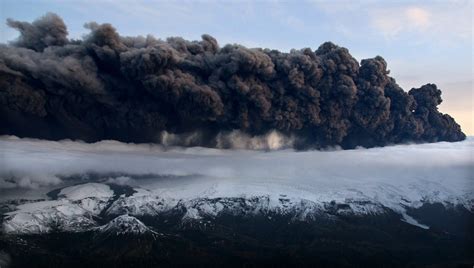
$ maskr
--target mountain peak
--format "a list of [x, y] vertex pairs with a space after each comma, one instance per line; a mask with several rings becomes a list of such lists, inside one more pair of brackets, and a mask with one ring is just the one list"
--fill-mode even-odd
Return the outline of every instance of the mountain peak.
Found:
[[109, 233], [117, 235], [132, 234], [145, 234], [150, 232], [155, 233], [142, 222], [136, 218], [132, 216], [126, 215], [122, 215], [115, 218], [108, 223], [98, 228], [99, 232]]

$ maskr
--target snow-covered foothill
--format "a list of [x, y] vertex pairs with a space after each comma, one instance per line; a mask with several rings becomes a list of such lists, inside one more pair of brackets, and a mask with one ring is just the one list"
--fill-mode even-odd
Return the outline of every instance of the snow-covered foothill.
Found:
[[52, 200], [28, 203], [17, 206], [15, 211], [6, 213], [3, 225], [4, 232], [9, 233], [47, 233], [53, 231], [80, 231], [88, 229], [97, 225], [92, 217], [99, 214], [106, 206], [109, 200], [113, 196], [113, 192], [108, 185], [96, 183], [87, 183], [79, 185], [63, 188], [60, 192], [57, 200]]
[[142, 222], [136, 218], [132, 216], [126, 215], [120, 215], [112, 220], [108, 223], [104, 225], [97, 228], [98, 231], [104, 233], [115, 235], [119, 235], [130, 234], [139, 235], [148, 233], [153, 234], [158, 234], [149, 228]]

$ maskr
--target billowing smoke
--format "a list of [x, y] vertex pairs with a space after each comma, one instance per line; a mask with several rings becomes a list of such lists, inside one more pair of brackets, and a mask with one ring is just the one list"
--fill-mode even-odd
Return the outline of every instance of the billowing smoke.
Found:
[[209, 35], [203, 35], [201, 41], [189, 41], [176, 37], [160, 40], [151, 36], [121, 37], [111, 24], [86, 23], [90, 33], [81, 40], [68, 40], [66, 27], [60, 16], [50, 13], [31, 23], [8, 19], [8, 25], [20, 31], [20, 38], [9, 45], [0, 45], [0, 134], [49, 139], [79, 139], [90, 142], [106, 139], [113, 139], [129, 142], [171, 142], [188, 146], [235, 147], [237, 143], [266, 148], [283, 142], [296, 148], [320, 148], [337, 145], [343, 148], [367, 147], [406, 142], [460, 141], [466, 138], [458, 125], [450, 115], [440, 113], [436, 107], [441, 103], [441, 92], [433, 83], [412, 89], [407, 93], [388, 75], [387, 64], [382, 57], [362, 60], [360, 64], [349, 53], [347, 49], [328, 42], [323, 44], [315, 51], [307, 48], [286, 53], [268, 49], [248, 48], [236, 44], [220, 47], [217, 41]]

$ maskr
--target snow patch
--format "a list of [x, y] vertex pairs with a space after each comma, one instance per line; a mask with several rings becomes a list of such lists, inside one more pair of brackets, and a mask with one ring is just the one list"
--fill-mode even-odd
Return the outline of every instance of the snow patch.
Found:
[[81, 200], [87, 198], [93, 198], [100, 199], [113, 197], [114, 193], [108, 185], [97, 183], [85, 183], [87, 184], [82, 184], [74, 186], [66, 187], [60, 191], [59, 196], [63, 196], [70, 200]]

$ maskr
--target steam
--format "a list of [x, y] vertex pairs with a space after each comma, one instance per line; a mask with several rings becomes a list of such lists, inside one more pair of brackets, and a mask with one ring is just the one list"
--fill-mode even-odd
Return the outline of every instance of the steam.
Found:
[[127, 185], [131, 183], [132, 181], [132, 179], [130, 177], [126, 176], [119, 176], [117, 177], [111, 177], [106, 180], [106, 183], [121, 185]]
[[[294, 143], [294, 138], [286, 136], [277, 131], [273, 130], [263, 135], [259, 135], [251, 136], [239, 130], [234, 130], [232, 131], [225, 131], [219, 132], [217, 136], [214, 137], [212, 141], [207, 141], [215, 147], [221, 149], [243, 149], [266, 150], [276, 150], [288, 148], [292, 148]], [[169, 133], [166, 131], [162, 131], [161, 136], [160, 143], [166, 146], [181, 146], [188, 147], [200, 145], [204, 135], [199, 132], [177, 134]]]
[[90, 22], [84, 26], [91, 31], [83, 40], [70, 40], [63, 20], [56, 14], [49, 13], [31, 23], [8, 19], [7, 24], [20, 32], [19, 39], [8, 45], [0, 45], [0, 134], [5, 134], [56, 140], [68, 138], [93, 142], [108, 138], [128, 142], [160, 142], [166, 145], [201, 146], [220, 148], [249, 148], [270, 149], [290, 146], [301, 149], [340, 146], [344, 148], [369, 147], [408, 142], [460, 141], [466, 138], [457, 123], [448, 115], [440, 113], [437, 107], [441, 102], [441, 91], [433, 83], [405, 92], [389, 74], [385, 60], [379, 56], [359, 62], [350, 55], [347, 49], [329, 42], [322, 44], [316, 51], [306, 48], [285, 53], [270, 49], [248, 48], [234, 44], [221, 47], [213, 37], [204, 34], [201, 41], [188, 41], [176, 36], [162, 41], [150, 36], [127, 37], [119, 35], [112, 25]]

